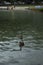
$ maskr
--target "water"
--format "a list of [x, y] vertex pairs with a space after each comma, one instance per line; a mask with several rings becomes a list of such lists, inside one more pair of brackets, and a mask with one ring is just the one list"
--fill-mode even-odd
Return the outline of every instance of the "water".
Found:
[[[0, 65], [43, 65], [43, 13], [41, 12], [36, 12], [29, 10], [22, 10], [24, 11], [20, 10], [22, 11], [18, 10], [19, 11], [16, 10], [14, 11], [0, 11]], [[22, 50], [23, 51], [19, 51], [19, 41], [20, 41], [19, 37], [21, 34], [22, 32], [23, 38], [25, 45]]]

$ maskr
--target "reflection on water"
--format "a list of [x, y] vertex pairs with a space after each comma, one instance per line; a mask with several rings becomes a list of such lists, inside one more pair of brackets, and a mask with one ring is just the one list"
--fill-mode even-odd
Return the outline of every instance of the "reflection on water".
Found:
[[9, 41], [18, 39], [19, 41], [18, 35], [22, 33], [23, 34], [24, 42], [31, 46], [31, 44], [36, 47], [43, 47], [43, 13], [30, 11], [0, 11], [0, 44], [3, 40], [3, 42], [7, 41], [11, 42]]
[[[20, 59], [22, 57], [23, 59], [21, 59], [21, 60], [23, 60], [24, 63], [26, 61], [27, 62], [27, 65], [30, 64], [30, 65], [34, 65], [34, 63], [32, 63], [33, 61], [31, 60], [33, 58], [33, 60], [36, 59], [34, 58], [35, 53], [38, 53], [38, 51], [37, 50], [41, 50], [43, 48], [43, 13], [40, 12], [34, 12], [29, 10], [29, 11], [0, 11], [0, 58], [1, 58], [0, 62], [3, 62], [3, 63], [0, 63], [0, 65], [3, 65], [3, 64], [6, 65], [7, 64], [7, 62], [10, 63], [9, 65], [13, 65], [14, 63], [17, 63], [17, 64], [14, 64], [17, 65], [18, 64], [18, 65], [20, 65], [19, 61], [21, 62], [21, 65], [26, 65], [26, 63], [22, 64], [22, 62], [20, 61]], [[27, 61], [26, 60], [24, 61], [23, 59], [25, 58], [25, 56], [20, 56], [21, 54], [19, 54], [20, 51], [17, 51], [17, 50], [19, 50], [19, 46], [18, 45], [20, 40], [19, 38], [19, 35], [22, 33], [24, 42], [25, 43], [24, 50], [22, 52], [25, 52], [23, 54], [26, 55], [26, 52], [28, 54], [27, 51], [29, 48], [31, 51], [32, 49], [35, 50], [36, 52], [33, 53], [33, 51], [29, 53], [33, 55], [33, 57], [31, 57], [31, 55], [29, 55], [31, 58], [27, 58]], [[17, 59], [13, 59], [13, 58], [10, 60], [9, 62], [8, 59], [11, 58], [11, 56], [13, 55], [13, 57], [15, 57], [16, 58], [17, 57], [19, 59], [19, 61]], [[37, 63], [38, 63], [38, 65], [40, 65], [40, 63], [38, 63], [37, 61], [35, 65], [37, 65]], [[18, 49], [16, 50], [17, 52], [12, 52], [12, 51], [15, 51], [15, 49]], [[30, 63], [28, 63], [28, 59], [31, 62], [31, 64]], [[14, 56], [14, 53], [15, 53], [15, 56]], [[16, 53], [19, 55], [16, 55]], [[11, 62], [11, 60], [14, 60]], [[6, 60], [7, 62], [4, 61]], [[26, 51], [24, 51], [25, 49]], [[21, 57], [19, 58], [19, 56]], [[36, 60], [34, 62], [38, 60]], [[41, 60], [40, 62], [42, 62]], [[5, 51], [7, 51], [5, 52]], [[39, 53], [40, 53], [41, 51]], [[2, 54], [2, 56], [1, 55]], [[36, 57], [38, 57], [36, 56]], [[6, 59], [6, 58], [8, 58]], [[40, 59], [38, 58], [38, 59]], [[3, 59], [5, 59], [3, 60]], [[27, 50], [26, 50], [27, 49]], [[5, 54], [5, 55], [4, 55]], [[8, 54], [8, 55], [7, 55]], [[9, 55], [10, 54], [10, 55]], [[36, 54], [37, 55], [37, 54]], [[6, 56], [7, 55], [7, 56]], [[10, 56], [11, 55], [11, 56]], [[40, 56], [40, 55], [39, 56]], [[10, 56], [10, 57], [9, 56]], [[27, 57], [27, 56], [26, 56]], [[29, 59], [30, 59], [30, 60]], [[5, 63], [5, 64], [4, 63]], [[13, 64], [12, 63], [13, 63]], [[19, 64], [18, 63], [19, 63]]]

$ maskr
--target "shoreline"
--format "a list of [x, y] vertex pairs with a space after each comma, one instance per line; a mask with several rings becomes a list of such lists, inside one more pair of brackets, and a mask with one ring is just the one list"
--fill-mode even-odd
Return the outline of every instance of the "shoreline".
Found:
[[0, 6], [0, 9], [1, 11], [6, 10], [36, 10], [41, 11], [42, 10], [43, 12], [43, 6], [38, 6], [40, 5], [36, 6], [14, 6], [16, 7], [12, 6]]
[[24, 8], [23, 6], [21, 7], [15, 6], [17, 7], [12, 6], [6, 7], [8, 6], [0, 6], [0, 10], [24, 10], [30, 8], [26, 6]]

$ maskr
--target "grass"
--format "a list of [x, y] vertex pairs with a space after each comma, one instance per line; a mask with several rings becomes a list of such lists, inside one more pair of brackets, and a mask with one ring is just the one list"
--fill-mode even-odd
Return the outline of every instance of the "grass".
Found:
[[39, 10], [39, 11], [43, 11], [43, 8], [42, 8], [40, 9]]
[[[37, 11], [42, 11], [43, 13], [43, 8], [35, 8], [35, 6], [33, 5], [31, 6], [30, 4], [29, 9]], [[36, 4], [36, 6], [37, 6], [37, 5]]]

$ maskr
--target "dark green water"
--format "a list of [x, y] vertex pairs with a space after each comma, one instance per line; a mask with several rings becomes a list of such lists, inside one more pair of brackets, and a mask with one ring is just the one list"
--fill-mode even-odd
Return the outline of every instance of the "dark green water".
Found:
[[[17, 10], [19, 11], [16, 10], [14, 11], [0, 11], [0, 65], [43, 65], [43, 13], [41, 12], [36, 12], [29, 10], [30, 11], [23, 10], [25, 11], [21, 10], [23, 11]], [[25, 44], [24, 49], [23, 47], [22, 51], [19, 51], [19, 44], [20, 38], [19, 40], [21, 33], [23, 35], [23, 39]]]
[[[36, 12], [32, 11], [28, 10], [30, 11], [0, 11], [0, 41], [9, 41], [14, 39], [15, 36], [17, 38], [19, 34], [21, 34], [22, 33], [24, 41], [25, 42], [29, 43], [33, 43], [37, 45], [34, 47], [40, 46], [38, 47], [43, 47], [43, 13], [41, 12]], [[11, 39], [10, 40], [10, 38], [11, 38]], [[33, 44], [33, 46], [34, 46], [34, 45]]]

